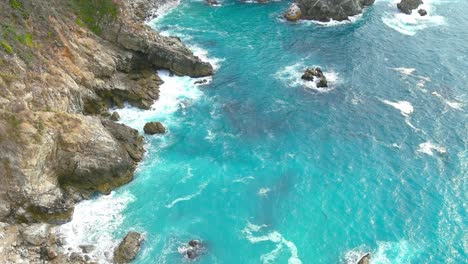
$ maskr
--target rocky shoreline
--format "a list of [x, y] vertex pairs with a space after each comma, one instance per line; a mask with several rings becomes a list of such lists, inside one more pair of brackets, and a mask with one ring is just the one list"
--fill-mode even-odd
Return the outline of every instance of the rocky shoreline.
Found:
[[159, 86], [163, 83], [156, 73], [157, 69], [166, 69], [177, 75], [196, 77], [207, 76], [213, 73], [212, 66], [196, 57], [178, 38], [161, 36], [143, 23], [150, 13], [161, 2], [146, 0], [101, 0], [97, 1], [21, 0], [0, 3], [0, 45], [0, 263], [92, 263], [88, 254], [92, 247], [84, 247], [83, 252], [71, 252], [64, 248], [63, 241], [55, 232], [55, 225], [69, 221], [73, 215], [74, 204], [96, 193], [106, 194], [132, 180], [137, 165], [144, 155], [144, 139], [137, 131], [125, 125], [113, 122], [119, 118], [108, 113], [109, 107], [122, 107], [124, 102], [147, 110], [159, 96]]

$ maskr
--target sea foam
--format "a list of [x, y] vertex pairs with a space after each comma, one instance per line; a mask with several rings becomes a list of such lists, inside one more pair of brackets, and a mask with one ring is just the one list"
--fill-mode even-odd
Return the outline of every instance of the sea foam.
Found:
[[[419, 248], [405, 240], [395, 242], [389, 242], [377, 241], [377, 250], [370, 252], [371, 256], [371, 263], [376, 264], [404, 264], [411, 263], [420, 252]], [[345, 263], [350, 264], [356, 264], [363, 255], [367, 253], [364, 247], [359, 247], [349, 251], [345, 253]]]
[[402, 115], [406, 117], [413, 113], [414, 109], [411, 103], [407, 101], [400, 101], [394, 102], [386, 100], [382, 100], [382, 102], [395, 108], [399, 110]]
[[403, 34], [411, 36], [415, 35], [419, 31], [429, 27], [444, 25], [445, 23], [445, 18], [436, 14], [435, 1], [433, 0], [424, 0], [424, 4], [423, 4], [417, 9], [421, 8], [426, 10], [428, 14], [425, 16], [420, 16], [417, 10], [413, 10], [413, 11], [410, 15], [402, 13], [398, 10], [397, 5], [401, 0], [389, 0], [391, 1], [386, 1], [391, 9], [391, 12], [387, 12], [383, 15], [382, 20], [387, 26]]
[[277, 72], [274, 76], [278, 79], [282, 81], [286, 86], [291, 87], [303, 87], [307, 89], [313, 90], [317, 92], [324, 93], [334, 90], [339, 81], [338, 73], [331, 70], [325, 71], [324, 74], [327, 79], [328, 83], [328, 87], [321, 88], [317, 86], [316, 82], [302, 80], [301, 77], [305, 70], [309, 67], [318, 67], [316, 66], [308, 66], [303, 62], [298, 62], [298, 63], [291, 65], [285, 67]]
[[251, 243], [255, 244], [257, 243], [270, 241], [276, 244], [276, 248], [270, 252], [262, 255], [260, 257], [261, 262], [265, 264], [276, 263], [276, 260], [283, 249], [284, 246], [290, 251], [290, 256], [288, 260], [288, 264], [301, 264], [302, 262], [299, 257], [297, 248], [294, 243], [290, 241], [285, 239], [278, 231], [274, 231], [264, 234], [266, 235], [255, 236], [254, 233], [262, 232], [262, 229], [266, 228], [266, 225], [256, 225], [249, 222], [246, 227], [241, 231]]
[[419, 144], [418, 152], [433, 156], [434, 155], [434, 151], [438, 152], [440, 154], [446, 154], [447, 152], [446, 148], [436, 144], [429, 141], [427, 142], [426, 142]]

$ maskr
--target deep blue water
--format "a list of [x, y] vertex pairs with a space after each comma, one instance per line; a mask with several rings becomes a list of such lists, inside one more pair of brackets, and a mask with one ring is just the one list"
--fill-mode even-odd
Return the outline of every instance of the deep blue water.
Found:
[[[86, 239], [99, 241], [105, 232], [112, 232], [111, 239], [115, 242], [132, 229], [146, 233], [146, 242], [136, 263], [188, 263], [177, 251], [189, 240], [196, 238], [206, 242], [206, 253], [195, 263], [353, 263], [360, 254], [371, 251], [372, 263], [467, 263], [468, 255], [467, 183], [468, 171], [467, 74], [468, 70], [468, 1], [428, 1], [429, 17], [412, 21], [412, 17], [398, 14], [391, 0], [382, 0], [366, 10], [363, 16], [353, 23], [332, 26], [309, 23], [286, 23], [280, 17], [290, 2], [259, 4], [225, 1], [221, 7], [209, 7], [198, 1], [185, 1], [167, 15], [152, 22], [152, 26], [166, 34], [179, 36], [188, 44], [205, 51], [219, 66], [209, 86], [194, 86], [191, 78], [173, 77], [161, 73], [166, 82], [155, 110], [146, 112], [130, 108], [120, 110], [124, 122], [140, 130], [146, 121], [162, 120], [170, 131], [163, 137], [147, 137], [147, 155], [132, 183], [116, 191], [111, 198], [104, 197], [77, 208], [77, 214], [90, 213], [89, 209], [117, 212], [112, 217], [100, 216], [89, 222]], [[301, 72], [308, 66], [319, 66], [326, 72], [331, 84], [329, 89], [321, 90], [300, 81]]]

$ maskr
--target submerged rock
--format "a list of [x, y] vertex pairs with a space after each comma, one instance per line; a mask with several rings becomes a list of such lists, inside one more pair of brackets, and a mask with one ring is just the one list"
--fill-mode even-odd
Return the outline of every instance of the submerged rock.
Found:
[[292, 21], [292, 22], [300, 20], [302, 15], [301, 9], [299, 7], [296, 3], [294, 3], [290, 5], [284, 16], [288, 21]]
[[179, 253], [180, 253], [186, 258], [191, 260], [195, 259], [200, 256], [203, 252], [204, 251], [204, 247], [203, 243], [199, 240], [197, 240], [196, 239], [188, 242], [188, 246], [186, 246], [179, 248]]
[[130, 231], [116, 249], [114, 252], [114, 263], [120, 264], [127, 263], [128, 263], [135, 259], [140, 249], [143, 239], [141, 234], [133, 231]]
[[426, 16], [427, 15], [427, 11], [424, 9], [419, 9], [418, 12], [420, 16]]
[[166, 129], [165, 128], [162, 124], [161, 122], [148, 122], [150, 123], [146, 123], [144, 127], [144, 132], [147, 134], [151, 135], [158, 134], [162, 134], [166, 133]]
[[369, 264], [370, 262], [370, 253], [366, 253], [365, 255], [361, 257], [357, 264]]
[[412, 10], [416, 9], [424, 2], [421, 0], [401, 0], [401, 2], [397, 4], [397, 8], [402, 12], [406, 14], [411, 14], [412, 12]]
[[[315, 20], [327, 22], [332, 19], [337, 21], [348, 20], [350, 16], [353, 16], [362, 13], [362, 9], [366, 6], [372, 5], [376, 0], [296, 0], [289, 8], [285, 15], [286, 18], [291, 21], [297, 21], [298, 19]], [[297, 6], [300, 11], [299, 13], [296, 7], [293, 6]]]

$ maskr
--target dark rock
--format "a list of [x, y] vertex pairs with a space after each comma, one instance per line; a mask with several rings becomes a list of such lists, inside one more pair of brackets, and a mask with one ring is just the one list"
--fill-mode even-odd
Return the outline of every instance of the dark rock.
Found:
[[205, 84], [209, 81], [205, 79], [201, 79], [203, 80], [198, 80], [193, 83], [196, 85], [198, 85]]
[[188, 249], [186, 253], [186, 257], [189, 259], [194, 259], [198, 257], [198, 255], [195, 249]]
[[319, 82], [317, 83], [317, 87], [320, 88], [324, 88], [328, 87], [328, 83], [327, 80], [325, 76], [321, 77], [323, 78], [320, 78]]
[[[331, 19], [339, 21], [348, 20], [349, 16], [353, 16], [362, 13], [362, 9], [366, 6], [372, 5], [376, 0], [297, 0], [290, 6], [291, 12], [292, 10], [291, 14], [299, 14], [293, 6], [293, 5], [297, 5], [300, 10], [300, 19], [314, 20], [323, 21], [330, 21]], [[295, 21], [298, 19], [297, 16], [291, 15], [291, 21]]]
[[420, 16], [426, 16], [427, 15], [427, 11], [424, 9], [419, 9], [418, 12]]
[[310, 68], [306, 69], [304, 73], [301, 78], [304, 80], [310, 81], [314, 81], [316, 77], [317, 78], [321, 78], [324, 77], [323, 71], [318, 67], [314, 68]]
[[121, 263], [128, 263], [135, 259], [140, 249], [142, 241], [143, 241], [142, 236], [140, 233], [134, 232], [129, 232], [119, 245], [114, 252], [114, 263], [120, 264]]
[[216, 0], [206, 0], [206, 4], [210, 5], [211, 6], [215, 6], [219, 5], [219, 2]]
[[424, 2], [421, 0], [401, 0], [401, 2], [397, 4], [398, 9], [402, 12], [406, 14], [411, 14], [412, 10], [416, 9]]
[[120, 120], [120, 116], [118, 112], [114, 111], [110, 117], [110, 120], [114, 121], [118, 121]]
[[83, 256], [80, 254], [76, 252], [72, 252], [69, 257], [70, 260], [75, 262], [79, 262], [80, 263], [85, 261], [84, 256]]
[[144, 127], [144, 132], [147, 134], [151, 135], [158, 134], [162, 134], [166, 133], [166, 129], [165, 128], [162, 124], [161, 122], [148, 122], [150, 123], [146, 123]]
[[357, 264], [369, 264], [370, 262], [370, 253], [368, 253], [366, 254], [360, 258], [360, 259]]
[[202, 246], [201, 241], [199, 240], [192, 240], [188, 242], [189, 246], [197, 248]]
[[284, 16], [288, 21], [297, 21], [301, 19], [302, 15], [301, 9], [299, 7], [296, 3], [294, 3], [290, 5]]
[[95, 248], [95, 246], [91, 245], [81, 245], [79, 246], [83, 253], [88, 253], [92, 252]]

